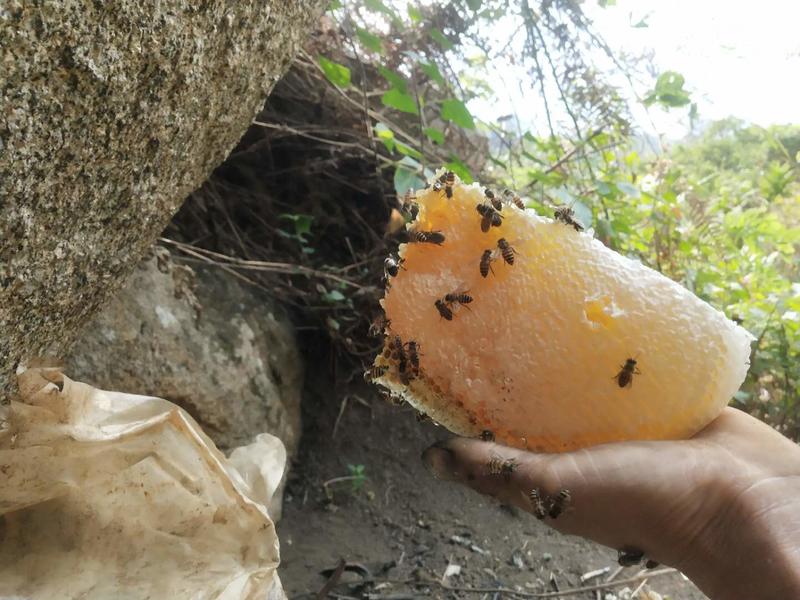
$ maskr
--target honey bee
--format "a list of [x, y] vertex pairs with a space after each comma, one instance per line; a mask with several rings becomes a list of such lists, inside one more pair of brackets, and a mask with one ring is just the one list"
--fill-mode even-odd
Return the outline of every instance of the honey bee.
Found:
[[528, 493], [528, 498], [532, 507], [534, 516], [540, 520], [544, 520], [548, 513], [545, 503], [538, 488], [534, 488]]
[[628, 387], [632, 386], [633, 375], [642, 373], [637, 366], [637, 361], [632, 358], [628, 358], [617, 375], [614, 378], [617, 382], [620, 388]]
[[434, 304], [441, 317], [451, 322], [453, 318], [453, 313], [449, 306], [441, 299], [437, 299]]
[[383, 400], [387, 402], [396, 406], [402, 406], [405, 404], [405, 400], [399, 395], [393, 392], [386, 390], [381, 390], [380, 394]]
[[390, 352], [390, 357], [395, 360], [405, 359], [404, 345], [400, 336], [396, 335], [390, 340], [388, 348]]
[[525, 210], [525, 205], [518, 194], [511, 190], [507, 188], [502, 192], [507, 201], [513, 204], [521, 210]]
[[371, 337], [375, 337], [379, 336], [383, 333], [384, 329], [390, 325], [390, 320], [386, 319], [384, 315], [380, 315], [374, 319], [370, 325], [368, 333]]
[[408, 190], [403, 197], [403, 201], [401, 207], [405, 212], [407, 212], [412, 220], [416, 219], [418, 212], [419, 208], [416, 199], [416, 195], [410, 190]]
[[567, 206], [562, 206], [555, 209], [554, 214], [555, 219], [563, 223], [572, 226], [577, 231], [583, 231], [583, 226], [579, 222], [574, 219], [574, 212], [572, 208]]
[[502, 217], [492, 206], [484, 204], [478, 204], [476, 207], [477, 212], [482, 215], [481, 224], [481, 231], [485, 233], [489, 230], [490, 226], [499, 227], [502, 223]]
[[512, 458], [505, 459], [500, 456], [495, 455], [490, 460], [487, 466], [490, 475], [496, 476], [501, 475], [507, 478], [511, 476], [516, 470], [518, 466], [518, 462]]
[[407, 368], [408, 366], [408, 362], [405, 354], [402, 354], [398, 360], [398, 372], [400, 379], [403, 384], [408, 384], [413, 374], [410, 374]]
[[405, 270], [405, 267], [403, 267], [404, 259], [394, 257], [390, 255], [384, 261], [384, 271], [386, 277], [396, 277], [398, 273], [401, 268]]
[[490, 270], [493, 274], [493, 270], [491, 264], [496, 258], [495, 251], [488, 249], [483, 252], [480, 262], [480, 273], [483, 278], [487, 277]]
[[493, 432], [489, 430], [483, 430], [480, 435], [480, 439], [483, 441], [488, 442], [494, 442], [495, 440], [495, 436]]
[[556, 519], [571, 502], [571, 495], [568, 489], [561, 489], [553, 499], [549, 509], [548, 514], [552, 519]]
[[644, 557], [644, 552], [634, 548], [625, 548], [618, 551], [618, 565], [625, 567], [632, 566], [640, 564]]
[[515, 249], [511, 246], [505, 238], [500, 238], [497, 243], [504, 261], [509, 265], [513, 265], [514, 261], [514, 256], [516, 253]]
[[447, 198], [451, 199], [453, 195], [453, 188], [455, 181], [455, 174], [451, 171], [447, 171], [443, 176], [444, 180], [443, 182], [445, 185], [445, 193]]
[[455, 304], [465, 305], [471, 303], [474, 299], [465, 292], [453, 292], [445, 295], [444, 300], [447, 304], [451, 306]]
[[442, 245], [445, 240], [445, 236], [439, 230], [431, 231], [420, 231], [416, 230], [410, 232], [410, 242], [423, 243], [430, 243], [438, 245]]
[[483, 218], [495, 211], [491, 206], [483, 203], [480, 203], [475, 206], [477, 211]]
[[489, 201], [494, 209], [498, 212], [502, 210], [502, 203], [499, 198], [497, 198], [493, 191], [486, 187], [484, 191], [485, 196]]
[[406, 343], [406, 345], [408, 348], [407, 353], [408, 359], [411, 364], [414, 375], [417, 376], [419, 373], [419, 348], [417, 342], [412, 340]]
[[368, 382], [372, 381], [381, 377], [385, 374], [388, 369], [388, 367], [384, 365], [380, 366], [373, 366], [367, 370], [364, 374], [364, 380]]

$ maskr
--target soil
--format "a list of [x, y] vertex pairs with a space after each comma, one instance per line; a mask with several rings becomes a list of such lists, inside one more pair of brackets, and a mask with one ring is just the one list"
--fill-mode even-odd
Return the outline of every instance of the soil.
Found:
[[[522, 511], [457, 486], [435, 480], [420, 462], [420, 454], [430, 444], [449, 435], [447, 431], [430, 423], [418, 423], [414, 410], [390, 405], [379, 396], [376, 389], [359, 381], [336, 384], [320, 369], [309, 369], [304, 400], [304, 429], [299, 452], [289, 476], [282, 519], [278, 526], [282, 557], [280, 576], [289, 598], [314, 597], [328, 580], [321, 572], [335, 568], [341, 558], [349, 564], [332, 593], [333, 597], [402, 600], [414, 598], [484, 598], [493, 600], [513, 596], [508, 593], [479, 593], [447, 590], [435, 583], [421, 584], [422, 580], [440, 581], [449, 563], [461, 567], [459, 575], [448, 577], [450, 587], [505, 588], [528, 592], [549, 592], [600, 583], [617, 570], [616, 552], [579, 538], [561, 535]], [[652, 578], [649, 589], [672, 599], [693, 600], [707, 598], [678, 573]], [[629, 597], [619, 591], [625, 587], [636, 589], [638, 582], [599, 592], [583, 592], [568, 597], [610, 600]], [[581, 574], [608, 567], [608, 573], [581, 584]], [[635, 576], [640, 568], [628, 566], [615, 577], [619, 580]], [[350, 477], [361, 464], [365, 479], [332, 480], [341, 477]], [[363, 584], [364, 579], [374, 579], [373, 584]], [[336, 424], [343, 401], [347, 401]], [[326, 364], [325, 360], [308, 364]]]

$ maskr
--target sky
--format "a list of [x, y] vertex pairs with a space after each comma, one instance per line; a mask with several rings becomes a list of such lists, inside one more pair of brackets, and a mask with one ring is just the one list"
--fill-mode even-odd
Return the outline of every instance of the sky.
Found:
[[[601, 8], [596, 0], [585, 0], [582, 4], [583, 11], [594, 23], [594, 28], [617, 54], [621, 52], [636, 56], [649, 52], [656, 74], [641, 82], [636, 92], [642, 97], [654, 86], [657, 74], [669, 70], [683, 74], [686, 80], [685, 86], [698, 106], [700, 123], [732, 116], [760, 125], [800, 123], [800, 0], [761, 0], [757, 2], [737, 0], [619, 0], [612, 6]], [[475, 99], [469, 103], [470, 109], [483, 120], [494, 121], [503, 114], [515, 112], [520, 115], [522, 128], [541, 128], [543, 108], [537, 99], [541, 94], [522, 69], [495, 61], [488, 76], [498, 97], [491, 100]], [[613, 82], [630, 98], [634, 120], [641, 130], [651, 135], [663, 135], [666, 140], [680, 140], [690, 132], [688, 108], [665, 110], [655, 106], [646, 111], [635, 99], [627, 81], [621, 76]], [[644, 19], [648, 27], [632, 27]], [[606, 62], [598, 49], [598, 63]], [[499, 30], [496, 37], [501, 40], [504, 33]], [[565, 114], [559, 120], [566, 121]]]
[[[654, 50], [653, 61], [660, 71], [673, 70], [682, 73], [703, 120], [735, 116], [763, 126], [779, 123], [800, 123], [800, 2], [793, 0], [762, 0], [758, 2], [734, 0], [619, 0], [615, 6], [601, 8], [593, 1], [584, 2], [584, 11], [594, 21], [596, 29], [614, 49], [637, 54], [646, 49]], [[680, 137], [687, 132], [688, 122], [685, 111], [651, 109], [650, 115], [659, 131], [670, 137]], [[639, 29], [630, 26], [644, 18], [649, 27]], [[637, 111], [637, 121], [645, 121], [641, 112]]]

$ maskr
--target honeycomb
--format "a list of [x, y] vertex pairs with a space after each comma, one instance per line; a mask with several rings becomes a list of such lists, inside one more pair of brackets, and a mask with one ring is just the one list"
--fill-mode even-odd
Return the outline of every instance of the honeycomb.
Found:
[[409, 242], [399, 246], [397, 263], [387, 262], [387, 290], [382, 303], [387, 321], [384, 349], [371, 368], [372, 379], [455, 433], [468, 436], [492, 435], [503, 444], [537, 451], [558, 452], [614, 441], [688, 438], [717, 417], [748, 373], [751, 335], [683, 287], [643, 265], [608, 249], [572, 219], [568, 208], [559, 211], [560, 219], [551, 220], [519, 207], [512, 196], [495, 192], [496, 210], [481, 185], [464, 185], [458, 178], [440, 171], [433, 185], [416, 193], [415, 219], [407, 225]]

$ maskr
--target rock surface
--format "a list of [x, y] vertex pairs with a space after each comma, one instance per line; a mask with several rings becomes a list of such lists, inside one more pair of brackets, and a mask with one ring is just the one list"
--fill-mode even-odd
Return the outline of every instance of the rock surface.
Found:
[[72, 351], [66, 360], [65, 373], [71, 378], [104, 389], [162, 397], [179, 405], [189, 412], [221, 449], [226, 450], [251, 442], [257, 433], [268, 432], [283, 440], [290, 457], [296, 449], [300, 434], [300, 401], [303, 379], [303, 369], [292, 327], [286, 316], [271, 300], [222, 271], [212, 268], [198, 269], [196, 279], [190, 268], [173, 264], [166, 249], [158, 248], [133, 273], [125, 286], [81, 332]]
[[320, 0], [210, 0], [200, 3], [184, 0], [157, 2], [66, 0], [55, 3], [31, 3], [12, 0], [0, 7], [0, 280], [0, 400], [8, 397], [17, 363], [42, 354], [63, 354], [76, 331], [121, 284], [185, 198], [231, 150], [263, 103], [268, 91], [285, 71], [295, 51], [324, 2]]

